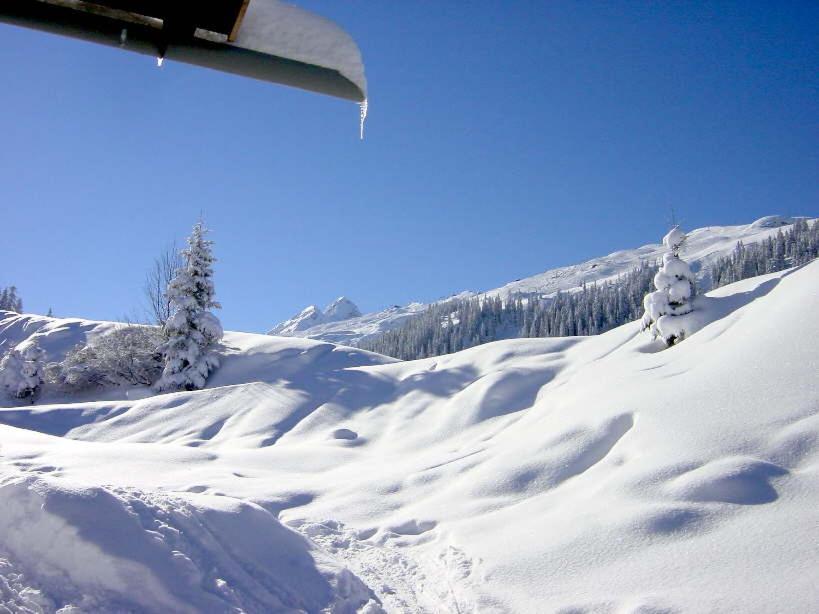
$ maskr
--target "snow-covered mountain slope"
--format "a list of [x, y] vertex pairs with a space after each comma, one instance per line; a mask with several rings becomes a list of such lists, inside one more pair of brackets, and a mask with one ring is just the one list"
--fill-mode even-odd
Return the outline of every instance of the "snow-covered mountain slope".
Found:
[[[654, 262], [659, 261], [667, 250], [661, 243], [645, 245], [636, 249], [618, 251], [603, 257], [593, 259], [580, 264], [556, 269], [510, 283], [486, 293], [491, 296], [535, 292], [547, 295], [579, 287], [583, 284], [612, 279], [633, 269], [643, 261]], [[687, 238], [681, 256], [690, 264], [700, 286], [710, 290], [711, 284], [709, 267], [718, 259], [731, 253], [739, 241], [749, 244], [756, 243], [776, 234], [780, 229], [785, 230], [797, 220], [780, 216], [766, 216], [748, 225], [730, 226], [711, 226], [687, 232]]]
[[[705, 327], [673, 348], [661, 350], [632, 323], [595, 337], [508, 340], [447, 356], [402, 363], [357, 350], [303, 339], [227, 334], [228, 355], [207, 390], [93, 402], [51, 399], [51, 404], [0, 409], [0, 602], [14, 611], [31, 602], [49, 611], [70, 603], [86, 610], [229, 611], [379, 612], [376, 599], [387, 612], [809, 612], [819, 601], [816, 545], [819, 541], [819, 357], [819, 261], [797, 269], [746, 280], [710, 293]], [[73, 328], [76, 340], [95, 326], [92, 322], [54, 320], [39, 326], [41, 345]], [[13, 327], [0, 322], [0, 337], [41, 319], [20, 315]]]
[[[580, 287], [584, 284], [611, 279], [628, 272], [644, 261], [654, 262], [662, 256], [664, 249], [660, 243], [646, 245], [636, 249], [623, 250], [579, 264], [550, 270], [485, 292], [486, 296], [507, 295], [517, 293], [539, 293], [546, 296]], [[268, 334], [294, 336], [353, 345], [401, 325], [406, 319], [424, 311], [429, 306], [420, 302], [404, 307], [395, 307], [349, 319], [339, 318], [335, 321], [327, 321], [316, 315], [322, 313], [314, 306], [307, 307], [302, 313], [270, 330]], [[796, 219], [779, 216], [766, 216], [748, 225], [730, 226], [712, 226], [691, 231], [683, 256], [691, 265], [700, 286], [706, 289], [711, 288], [710, 265], [733, 250], [738, 241], [756, 243], [793, 224]], [[464, 291], [453, 298], [463, 298], [476, 294]]]

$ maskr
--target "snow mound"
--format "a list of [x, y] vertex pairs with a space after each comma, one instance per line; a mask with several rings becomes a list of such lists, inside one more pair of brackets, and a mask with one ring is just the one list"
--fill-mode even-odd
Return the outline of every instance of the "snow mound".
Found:
[[61, 361], [68, 351], [80, 343], [85, 343], [88, 338], [109, 332], [120, 324], [112, 322], [101, 322], [70, 318], [59, 319], [29, 314], [20, 314], [0, 310], [0, 352], [27, 341], [36, 341], [46, 354], [45, 361]]
[[0, 481], [0, 544], [16, 566], [38, 581], [38, 601], [49, 611], [73, 605], [79, 611], [126, 611], [135, 610], [189, 612], [220, 611], [269, 612], [273, 611], [354, 612], [370, 602], [371, 593], [353, 574], [324, 555], [300, 535], [282, 526], [271, 514], [258, 506], [228, 498], [181, 497], [121, 488], [70, 486], [46, 477], [4, 476]]

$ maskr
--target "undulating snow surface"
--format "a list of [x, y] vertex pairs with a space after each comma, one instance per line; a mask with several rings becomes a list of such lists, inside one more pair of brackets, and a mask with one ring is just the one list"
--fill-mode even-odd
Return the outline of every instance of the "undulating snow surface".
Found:
[[[643, 261], [658, 262], [666, 250], [661, 244], [649, 244], [636, 249], [623, 250], [579, 264], [550, 270], [543, 273], [515, 281], [481, 294], [488, 296], [505, 296], [518, 293], [538, 293], [545, 296], [578, 288], [585, 284], [612, 280], [634, 269]], [[401, 325], [407, 318], [423, 312], [429, 305], [421, 303], [413, 303], [405, 307], [395, 307], [357, 317], [332, 321], [312, 321], [308, 310], [319, 310], [313, 305], [291, 319], [276, 325], [268, 334], [295, 336], [351, 345], [357, 345], [363, 340], [380, 334]], [[691, 231], [681, 256], [691, 265], [699, 286], [707, 290], [711, 287], [710, 266], [720, 258], [731, 253], [738, 241], [756, 243], [792, 225], [795, 219], [781, 216], [766, 216], [748, 225], [728, 226], [712, 226]], [[464, 292], [452, 298], [465, 298], [478, 293]]]
[[251, 0], [246, 11], [235, 45], [335, 70], [354, 83], [366, 97], [367, 85], [360, 51], [353, 38], [332, 21], [298, 7], [279, 0]]
[[[113, 390], [93, 400], [46, 398], [37, 405], [0, 409], [0, 602], [10, 610], [52, 611], [71, 604], [83, 611], [218, 611], [399, 612], [810, 612], [819, 604], [819, 349], [819, 261], [801, 268], [746, 280], [711, 292], [700, 311], [702, 328], [669, 350], [640, 332], [638, 321], [595, 337], [500, 341], [447, 356], [402, 363], [362, 351], [304, 339], [226, 333], [224, 362], [205, 390], [153, 396], [138, 388]], [[17, 342], [33, 334], [54, 360], [73, 343], [111, 324], [7, 314], [0, 314], [0, 338]]]

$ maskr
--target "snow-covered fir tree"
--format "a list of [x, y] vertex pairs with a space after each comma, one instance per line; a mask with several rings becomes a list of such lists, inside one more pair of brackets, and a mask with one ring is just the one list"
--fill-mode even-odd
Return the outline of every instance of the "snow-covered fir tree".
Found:
[[158, 391], [191, 390], [203, 388], [210, 373], [220, 365], [215, 350], [216, 343], [224, 336], [220, 322], [210, 310], [221, 306], [214, 300], [212, 241], [206, 239], [207, 230], [201, 220], [194, 227], [191, 235], [188, 239], [188, 248], [182, 251], [184, 263], [168, 285], [167, 294], [172, 306], [172, 314], [162, 328], [166, 339], [158, 348], [163, 358], [163, 372], [155, 387]]
[[663, 263], [654, 278], [655, 291], [646, 295], [644, 299], [644, 313], [642, 321], [643, 330], [648, 330], [654, 338], [661, 338], [670, 346], [684, 339], [686, 333], [683, 320], [677, 318], [692, 311], [692, 301], [695, 292], [694, 277], [689, 265], [679, 257], [687, 235], [678, 227], [674, 227], [663, 239], [663, 244], [670, 251], [663, 256]]
[[0, 384], [9, 395], [19, 399], [32, 398], [39, 391], [43, 381], [44, 366], [43, 361], [44, 352], [35, 342], [27, 342], [23, 348], [13, 348], [5, 355], [0, 363]]
[[13, 311], [13, 312], [22, 313], [23, 308], [22, 299], [18, 296], [16, 286], [10, 286], [0, 289], [0, 310]]

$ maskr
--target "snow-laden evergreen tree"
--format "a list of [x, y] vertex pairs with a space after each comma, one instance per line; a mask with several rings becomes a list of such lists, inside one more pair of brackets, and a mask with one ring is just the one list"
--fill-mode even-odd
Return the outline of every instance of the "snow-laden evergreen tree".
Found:
[[646, 295], [644, 299], [644, 313], [642, 321], [643, 330], [647, 330], [656, 338], [661, 338], [670, 346], [684, 339], [686, 332], [682, 321], [677, 317], [692, 312], [692, 301], [695, 290], [693, 274], [688, 264], [680, 258], [680, 252], [686, 239], [685, 233], [678, 227], [674, 227], [663, 239], [663, 245], [670, 250], [663, 257], [663, 263], [654, 278], [655, 291]]
[[163, 358], [163, 372], [155, 387], [158, 391], [191, 390], [203, 388], [210, 373], [220, 365], [215, 350], [216, 343], [224, 336], [220, 322], [210, 310], [221, 306], [214, 300], [212, 241], [205, 239], [207, 230], [201, 220], [194, 227], [191, 235], [188, 239], [188, 248], [182, 251], [184, 264], [167, 286], [167, 294], [172, 306], [172, 314], [162, 328], [166, 339], [158, 348]]
[[32, 398], [39, 390], [43, 382], [44, 366], [43, 361], [44, 351], [34, 342], [28, 342], [21, 348], [13, 348], [5, 355], [0, 363], [0, 383], [9, 395], [19, 399]]

